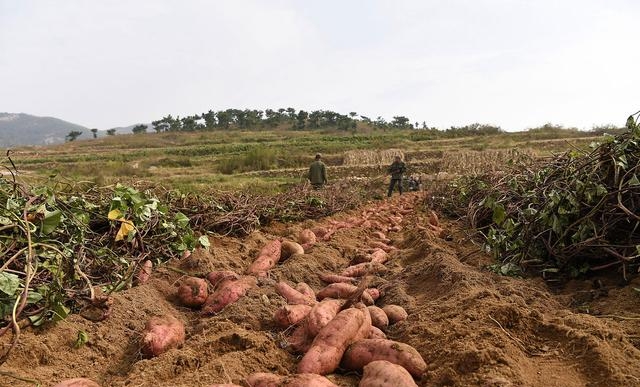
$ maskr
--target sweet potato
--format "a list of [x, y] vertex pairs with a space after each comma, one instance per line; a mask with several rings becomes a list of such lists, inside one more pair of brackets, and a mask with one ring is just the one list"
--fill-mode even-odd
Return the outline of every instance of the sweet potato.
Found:
[[371, 333], [372, 326], [372, 322], [370, 313], [366, 306], [362, 304], [356, 304], [355, 307], [361, 311], [364, 316], [363, 322], [355, 337], [353, 341], [355, 342], [369, 337]]
[[369, 244], [370, 247], [375, 249], [378, 248], [383, 250], [388, 253], [392, 251], [397, 250], [397, 248], [389, 245], [380, 241], [370, 241]]
[[381, 330], [378, 328], [374, 326], [372, 326], [370, 330], [369, 334], [367, 338], [374, 339], [385, 339], [387, 338], [385, 333]]
[[281, 256], [281, 242], [279, 239], [275, 239], [264, 246], [259, 252], [258, 256], [271, 256], [276, 263], [280, 260]]
[[351, 284], [345, 283], [333, 283], [328, 285], [317, 293], [317, 299], [321, 300], [325, 298], [344, 299], [348, 298], [357, 290], [357, 286]]
[[258, 373], [254, 373], [248, 376], [245, 380], [249, 387], [280, 387], [282, 381], [285, 377], [269, 373], [259, 372]]
[[367, 306], [374, 305], [375, 301], [368, 292], [367, 293], [365, 288], [362, 293], [360, 295], [360, 302]]
[[321, 280], [326, 283], [349, 283], [353, 284], [357, 282], [357, 279], [356, 279], [352, 277], [342, 276], [335, 274], [328, 273], [324, 272], [326, 273], [320, 273], [319, 276], [320, 280]]
[[212, 384], [206, 387], [242, 387], [242, 386], [235, 384], [223, 383], [225, 384]]
[[147, 321], [145, 328], [141, 336], [141, 350], [143, 354], [150, 357], [154, 357], [166, 352], [171, 349], [181, 346], [184, 342], [185, 338], [185, 331], [183, 323], [172, 315], [154, 316]]
[[388, 258], [387, 253], [385, 250], [384, 250], [380, 248], [376, 248], [371, 254], [371, 262], [385, 263]]
[[312, 308], [311, 306], [307, 305], [285, 305], [278, 308], [275, 312], [273, 317], [276, 324], [282, 327], [288, 327], [296, 324], [303, 320], [308, 315]]
[[363, 367], [363, 374], [358, 387], [417, 387], [417, 385], [408, 371], [401, 366], [384, 360], [377, 360], [372, 362], [371, 362]]
[[85, 378], [72, 378], [74, 379], [70, 379], [62, 381], [52, 387], [100, 387], [100, 385], [93, 381], [89, 379]]
[[297, 373], [313, 373], [323, 375], [333, 372], [338, 366], [345, 350], [354, 340], [357, 336], [362, 326], [365, 321], [366, 315], [362, 310], [355, 308], [350, 308], [340, 312], [326, 326], [322, 328], [314, 339], [312, 344], [299, 363], [297, 369]]
[[316, 227], [311, 230], [315, 236], [316, 240], [323, 239], [325, 236], [326, 235], [330, 233], [330, 229], [325, 227], [319, 226], [317, 227]]
[[153, 262], [150, 260], [146, 260], [138, 272], [136, 278], [136, 284], [139, 285], [143, 285], [143, 284], [147, 283], [151, 276], [153, 268]]
[[407, 312], [401, 306], [395, 305], [387, 305], [382, 308], [389, 320], [389, 324], [394, 324], [401, 321], [405, 320], [408, 316]]
[[371, 296], [374, 301], [376, 301], [380, 296], [381, 295], [379, 290], [376, 288], [369, 288], [365, 289], [365, 292]]
[[299, 243], [304, 246], [306, 244], [312, 245], [316, 243], [317, 239], [315, 234], [312, 230], [308, 229], [304, 229], [299, 233], [298, 238], [298, 243]]
[[439, 220], [437, 215], [435, 211], [431, 210], [428, 217], [427, 221], [429, 225], [437, 227], [440, 227]]
[[267, 277], [267, 271], [271, 269], [276, 265], [277, 261], [273, 256], [261, 255], [252, 262], [245, 272], [245, 274], [250, 275], [254, 275], [258, 277]]
[[222, 281], [214, 292], [208, 296], [202, 308], [202, 313], [208, 315], [218, 313], [228, 305], [233, 303], [245, 295], [247, 290], [256, 286], [257, 282], [255, 277], [249, 276], [243, 276], [236, 280], [231, 279]]
[[275, 287], [276, 292], [287, 300], [287, 303], [294, 305], [299, 304], [308, 305], [313, 306], [317, 301], [314, 299], [301, 293], [286, 283], [281, 281]]
[[388, 240], [385, 234], [380, 231], [374, 231], [373, 233], [372, 231], [372, 236], [381, 240]]
[[301, 373], [285, 377], [283, 382], [279, 385], [282, 387], [338, 387], [338, 386], [323, 376], [315, 374], [305, 373]]
[[372, 321], [372, 325], [382, 330], [386, 329], [389, 325], [389, 321], [388, 317], [384, 311], [380, 308], [376, 306], [367, 306], [370, 313]]
[[305, 295], [314, 300], [316, 300], [316, 296], [314, 290], [307, 284], [303, 282], [299, 282], [296, 286], [295, 289], [304, 295]]
[[182, 304], [189, 307], [200, 307], [206, 300], [208, 296], [208, 288], [207, 281], [203, 279], [195, 277], [186, 277], [181, 283], [177, 291], [177, 297]]
[[264, 246], [260, 251], [257, 258], [252, 263], [245, 272], [245, 274], [259, 276], [257, 277], [262, 277], [266, 276], [266, 272], [275, 266], [279, 261], [281, 257], [281, 244], [280, 240], [276, 239]]
[[287, 344], [286, 348], [291, 352], [296, 353], [306, 353], [311, 345], [313, 338], [308, 332], [307, 325], [305, 324], [301, 324], [296, 327], [293, 331], [291, 335], [287, 337]]
[[314, 243], [305, 243], [300, 245], [302, 246], [304, 252], [306, 253], [310, 251], [313, 247], [316, 244]]
[[281, 243], [281, 256], [280, 260], [283, 261], [289, 258], [295, 254], [304, 254], [304, 248], [299, 244], [295, 242], [286, 240]]
[[220, 283], [225, 280], [230, 280], [228, 279], [236, 280], [240, 278], [238, 274], [232, 271], [225, 270], [223, 271], [213, 271], [207, 274], [207, 278], [210, 283], [215, 287]]
[[386, 360], [392, 363], [397, 364], [405, 368], [409, 373], [415, 377], [420, 377], [426, 370], [426, 363], [420, 354], [411, 346], [407, 344], [390, 340], [380, 339], [364, 339], [355, 342], [349, 346], [344, 355], [340, 364], [342, 368], [349, 370], [360, 370], [366, 365], [375, 360]]
[[307, 318], [307, 331], [311, 337], [315, 337], [321, 329], [329, 323], [337, 314], [345, 301], [327, 298], [313, 306]]
[[339, 274], [343, 276], [354, 277], [359, 277], [364, 276], [370, 274], [378, 273], [386, 270], [386, 267], [382, 263], [377, 263], [365, 262], [367, 263], [362, 263], [348, 267]]

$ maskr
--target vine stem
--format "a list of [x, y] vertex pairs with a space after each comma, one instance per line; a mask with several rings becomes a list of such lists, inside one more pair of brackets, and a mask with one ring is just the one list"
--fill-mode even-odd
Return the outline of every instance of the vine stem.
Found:
[[11, 324], [13, 332], [12, 342], [6, 352], [0, 356], [0, 365], [4, 364], [8, 358], [9, 355], [17, 344], [20, 336], [21, 330], [19, 325], [17, 319], [26, 304], [29, 291], [30, 282], [34, 278], [36, 271], [33, 265], [33, 246], [31, 236], [31, 230], [29, 226], [28, 215], [28, 209], [36, 198], [37, 197], [31, 197], [24, 206], [23, 213], [24, 229], [26, 233], [27, 241], [27, 253], [25, 265], [25, 280], [24, 289], [14, 304], [11, 317]]

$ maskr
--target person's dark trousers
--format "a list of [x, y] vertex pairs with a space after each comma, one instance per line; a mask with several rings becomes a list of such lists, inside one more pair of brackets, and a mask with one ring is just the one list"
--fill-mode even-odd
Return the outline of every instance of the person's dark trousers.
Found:
[[402, 187], [401, 180], [399, 179], [391, 179], [388, 191], [388, 196], [389, 198], [392, 194], [395, 184], [397, 183], [400, 196], [402, 193]]

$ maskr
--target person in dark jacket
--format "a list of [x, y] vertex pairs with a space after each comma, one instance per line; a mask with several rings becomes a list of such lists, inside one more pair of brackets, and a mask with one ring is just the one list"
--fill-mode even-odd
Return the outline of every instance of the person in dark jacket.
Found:
[[402, 185], [402, 178], [406, 168], [405, 163], [401, 160], [400, 156], [395, 156], [394, 162], [390, 166], [388, 169], [388, 173], [391, 175], [391, 179], [388, 191], [388, 197], [391, 197], [394, 187], [397, 183], [400, 196], [403, 190]]
[[319, 189], [323, 187], [323, 185], [327, 183], [326, 170], [326, 166], [321, 160], [321, 154], [316, 154], [314, 162], [310, 165], [309, 171], [308, 178], [310, 182], [314, 189]]

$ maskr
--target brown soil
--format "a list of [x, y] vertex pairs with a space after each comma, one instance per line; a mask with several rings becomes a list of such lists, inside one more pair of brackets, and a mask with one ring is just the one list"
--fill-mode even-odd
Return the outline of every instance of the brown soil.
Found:
[[[388, 337], [414, 346], [428, 363], [428, 371], [418, 384], [422, 386], [472, 386], [495, 387], [526, 386], [593, 387], [640, 386], [640, 295], [634, 288], [640, 288], [640, 281], [637, 277], [628, 284], [617, 284], [619, 275], [572, 282], [560, 289], [550, 289], [542, 279], [522, 279], [499, 276], [484, 268], [492, 261], [468, 239], [456, 223], [444, 221], [447, 238], [438, 238], [414, 226], [426, 223], [426, 216], [417, 205], [414, 213], [404, 217], [403, 231], [387, 234], [399, 249], [386, 264], [389, 270], [374, 281], [385, 292], [378, 305], [400, 304], [410, 313], [408, 319], [389, 328]], [[181, 274], [166, 267], [156, 269], [150, 282], [114, 295], [112, 315], [103, 322], [92, 322], [76, 314], [47, 329], [26, 329], [7, 362], [0, 367], [0, 386], [34, 386], [25, 379], [37, 380], [47, 387], [67, 378], [85, 376], [104, 386], [185, 386], [205, 387], [213, 383], [239, 383], [252, 372], [294, 373], [298, 358], [285, 350], [286, 334], [272, 323], [273, 310], [286, 302], [273, 290], [277, 281], [306, 282], [318, 291], [323, 285], [316, 276], [321, 271], [336, 271], [347, 266], [350, 257], [367, 246], [372, 229], [346, 228], [338, 230], [330, 241], [318, 244], [310, 253], [287, 260], [270, 272], [270, 277], [259, 281], [259, 287], [214, 317], [207, 317], [175, 303], [174, 292]], [[300, 230], [362, 214], [362, 210], [321, 221], [287, 225], [277, 224], [242, 239], [221, 236], [213, 238], [210, 251], [196, 251], [189, 259], [169, 261], [169, 266], [196, 274], [213, 270], [228, 269], [241, 273], [255, 257], [260, 247], [275, 237], [293, 238]], [[171, 313], [184, 322], [187, 330], [186, 345], [152, 359], [144, 359], [139, 352], [139, 336], [149, 316]], [[410, 207], [423, 202], [419, 193], [368, 204], [383, 214], [393, 208], [384, 203]], [[357, 386], [359, 374], [339, 372], [328, 377], [340, 386]], [[88, 332], [89, 342], [80, 348], [73, 349], [79, 331]]]

